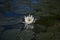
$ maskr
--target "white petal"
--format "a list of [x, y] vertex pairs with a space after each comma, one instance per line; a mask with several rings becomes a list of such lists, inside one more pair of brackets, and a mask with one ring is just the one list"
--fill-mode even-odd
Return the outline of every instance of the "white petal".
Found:
[[30, 13], [29, 16], [30, 18]]

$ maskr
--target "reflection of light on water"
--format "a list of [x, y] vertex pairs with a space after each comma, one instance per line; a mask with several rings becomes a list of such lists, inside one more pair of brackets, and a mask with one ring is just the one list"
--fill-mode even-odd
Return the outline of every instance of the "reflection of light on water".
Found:
[[28, 29], [33, 29], [35, 27], [32, 25], [26, 25], [25, 23], [25, 28]]

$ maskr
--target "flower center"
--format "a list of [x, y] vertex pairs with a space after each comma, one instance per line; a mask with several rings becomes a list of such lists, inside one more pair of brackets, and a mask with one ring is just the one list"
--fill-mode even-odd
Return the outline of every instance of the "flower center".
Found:
[[28, 20], [29, 21], [31, 21], [30, 17]]

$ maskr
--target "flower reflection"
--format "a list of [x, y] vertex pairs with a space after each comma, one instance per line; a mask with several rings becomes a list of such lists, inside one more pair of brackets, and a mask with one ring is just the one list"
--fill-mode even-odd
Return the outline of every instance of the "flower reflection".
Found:
[[28, 29], [33, 29], [35, 27], [32, 25], [26, 25], [25, 23], [25, 28]]

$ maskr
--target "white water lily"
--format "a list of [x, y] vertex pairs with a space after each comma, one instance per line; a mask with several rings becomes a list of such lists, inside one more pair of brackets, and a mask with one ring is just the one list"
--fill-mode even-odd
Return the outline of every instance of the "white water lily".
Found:
[[24, 20], [25, 18], [25, 23], [28, 24], [30, 24], [34, 22], [34, 17], [31, 15], [26, 16], [28, 17], [25, 16]]
[[34, 22], [38, 19], [36, 19], [31, 15], [29, 14], [28, 16], [24, 16], [24, 22], [22, 23], [25, 23], [25, 28], [28, 29], [33, 29], [34, 28], [33, 23], [36, 23]]

